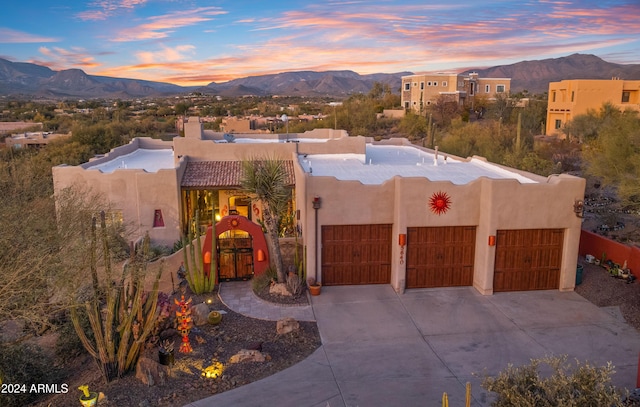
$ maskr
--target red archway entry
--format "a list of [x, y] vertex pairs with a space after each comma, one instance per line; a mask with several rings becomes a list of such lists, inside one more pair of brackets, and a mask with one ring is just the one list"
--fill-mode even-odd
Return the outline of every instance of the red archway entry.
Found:
[[[231, 230], [237, 230], [246, 232], [251, 236], [253, 247], [253, 265], [254, 275], [258, 275], [264, 273], [269, 265], [269, 259], [266, 239], [261, 227], [244, 216], [236, 215], [230, 215], [221, 219], [215, 226], [216, 236]], [[210, 258], [211, 254], [212, 234], [212, 227], [208, 226], [202, 251], [204, 259]], [[204, 272], [207, 276], [211, 271], [210, 266], [211, 262], [204, 261]], [[215, 279], [218, 280], [217, 274]]]

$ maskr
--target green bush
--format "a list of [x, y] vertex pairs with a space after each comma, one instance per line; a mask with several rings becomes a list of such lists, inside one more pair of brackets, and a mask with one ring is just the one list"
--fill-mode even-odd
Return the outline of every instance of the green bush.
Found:
[[[515, 367], [511, 364], [496, 377], [487, 377], [483, 380], [482, 387], [491, 392], [496, 393], [496, 398], [492, 405], [496, 407], [577, 407], [624, 406], [621, 396], [611, 382], [611, 375], [615, 372], [613, 367], [610, 363], [602, 367], [591, 366], [587, 361], [583, 364], [576, 360], [575, 364], [567, 363], [567, 355], [558, 357], [547, 357], [539, 359], [532, 359], [530, 364], [519, 367]], [[550, 374], [540, 375], [540, 365], [547, 365], [542, 370]]]
[[43, 395], [36, 391], [30, 392], [31, 385], [46, 384], [57, 384], [58, 388], [62, 390], [62, 385], [65, 383], [64, 378], [60, 376], [59, 369], [55, 368], [51, 357], [47, 356], [40, 347], [26, 343], [14, 344], [11, 345], [0, 343], [0, 381], [5, 384], [15, 384], [24, 385], [24, 391], [19, 393], [12, 392], [6, 393], [0, 393], [0, 405], [6, 407], [21, 407], [33, 402]]
[[277, 272], [275, 268], [269, 267], [265, 272], [259, 275], [253, 277], [251, 281], [254, 292], [260, 292], [270, 285], [272, 281], [277, 281]]

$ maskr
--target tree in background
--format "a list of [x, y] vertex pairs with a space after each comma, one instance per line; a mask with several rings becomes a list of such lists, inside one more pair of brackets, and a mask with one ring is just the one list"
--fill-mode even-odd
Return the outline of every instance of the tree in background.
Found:
[[615, 188], [623, 204], [630, 208], [640, 209], [640, 185], [638, 181], [640, 177], [640, 117], [638, 112], [632, 111], [623, 112], [605, 103], [599, 113], [591, 112], [587, 114], [588, 118], [577, 117], [579, 124], [590, 124], [582, 129], [586, 133], [576, 133], [578, 126], [573, 125], [574, 136], [584, 140], [586, 145], [583, 150], [583, 157], [586, 173], [602, 180], [604, 186], [611, 186]]

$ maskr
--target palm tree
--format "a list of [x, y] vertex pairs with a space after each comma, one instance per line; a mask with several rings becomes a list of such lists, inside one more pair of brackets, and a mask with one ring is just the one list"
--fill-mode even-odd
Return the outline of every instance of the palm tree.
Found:
[[287, 184], [287, 173], [284, 161], [275, 158], [265, 157], [243, 161], [240, 184], [244, 192], [255, 197], [262, 203], [264, 223], [267, 232], [269, 249], [273, 262], [276, 267], [278, 282], [285, 283], [286, 279], [279, 242], [279, 224], [281, 215], [285, 212], [291, 196], [291, 189]]

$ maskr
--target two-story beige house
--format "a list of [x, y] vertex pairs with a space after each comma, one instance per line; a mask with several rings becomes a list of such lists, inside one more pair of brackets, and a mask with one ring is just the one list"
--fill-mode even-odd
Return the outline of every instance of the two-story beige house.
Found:
[[435, 103], [440, 99], [445, 98], [461, 105], [468, 104], [472, 109], [474, 99], [481, 96], [491, 100], [497, 94], [508, 94], [510, 90], [511, 78], [480, 78], [476, 72], [468, 75], [463, 75], [452, 73], [437, 73], [435, 74], [412, 75], [402, 76], [401, 100], [402, 106], [407, 110], [411, 109], [419, 113], [428, 106]]

